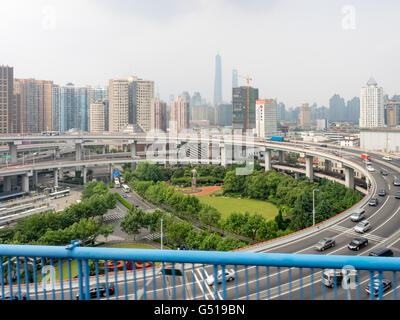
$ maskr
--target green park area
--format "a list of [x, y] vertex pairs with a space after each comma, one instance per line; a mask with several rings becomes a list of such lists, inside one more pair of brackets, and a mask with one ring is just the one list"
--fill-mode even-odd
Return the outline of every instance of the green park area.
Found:
[[207, 204], [217, 209], [221, 214], [222, 218], [226, 218], [233, 212], [238, 212], [243, 213], [247, 212], [251, 214], [257, 213], [263, 216], [267, 220], [271, 220], [275, 218], [279, 211], [278, 208], [269, 202], [265, 201], [249, 199], [244, 199], [227, 197], [219, 196], [211, 196], [208, 194], [197, 197], [201, 203]]

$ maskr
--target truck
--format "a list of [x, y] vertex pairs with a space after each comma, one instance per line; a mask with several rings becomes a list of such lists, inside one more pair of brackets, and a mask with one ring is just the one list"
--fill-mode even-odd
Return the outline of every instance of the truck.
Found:
[[284, 140], [284, 138], [279, 136], [273, 136], [268, 140], [272, 141], [283, 142]]

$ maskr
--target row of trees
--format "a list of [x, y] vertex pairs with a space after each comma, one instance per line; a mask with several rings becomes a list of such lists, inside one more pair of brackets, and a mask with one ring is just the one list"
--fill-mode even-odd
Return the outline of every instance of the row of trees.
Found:
[[40, 213], [18, 220], [16, 226], [0, 231], [0, 243], [27, 244], [52, 245], [66, 245], [72, 240], [79, 239], [83, 242], [90, 242], [95, 240], [98, 235], [103, 235], [106, 237], [113, 232], [113, 225], [102, 225], [102, 216], [110, 209], [115, 208], [116, 202], [114, 195], [108, 191], [106, 185], [102, 182], [93, 181], [88, 183], [82, 195], [80, 203], [73, 204], [59, 212], [51, 211], [44, 213]]
[[157, 210], [152, 213], [146, 213], [137, 208], [131, 208], [127, 214], [121, 222], [121, 229], [128, 234], [134, 236], [139, 233], [141, 228], [148, 228], [151, 234], [153, 234], [160, 231], [160, 220], [163, 219], [163, 224], [166, 239], [170, 242], [177, 246], [186, 245], [189, 249], [198, 250], [210, 250], [227, 251], [237, 249], [246, 245], [246, 243], [237, 239], [230, 237], [223, 238], [220, 234], [206, 230], [196, 231], [190, 223], [178, 221], [175, 219]]

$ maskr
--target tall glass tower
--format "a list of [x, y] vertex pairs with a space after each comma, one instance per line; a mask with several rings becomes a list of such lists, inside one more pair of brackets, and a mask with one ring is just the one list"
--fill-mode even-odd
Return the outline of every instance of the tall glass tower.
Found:
[[222, 73], [221, 60], [221, 56], [218, 54], [217, 53], [216, 60], [215, 78], [214, 87], [214, 105], [219, 105], [222, 101]]

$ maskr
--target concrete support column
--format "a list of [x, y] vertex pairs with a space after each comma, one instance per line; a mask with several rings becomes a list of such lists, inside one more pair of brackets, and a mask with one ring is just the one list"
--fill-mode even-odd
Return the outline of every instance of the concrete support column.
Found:
[[10, 192], [11, 190], [11, 181], [12, 177], [10, 176], [5, 176], [3, 179], [3, 191], [6, 192]]
[[76, 155], [75, 160], [78, 161], [82, 160], [82, 150], [83, 152], [82, 144], [80, 143], [76, 143], [75, 146], [75, 151]]
[[324, 164], [325, 170], [326, 171], [332, 171], [332, 162], [330, 160], [326, 159]]
[[220, 152], [221, 166], [225, 166], [225, 167], [227, 166], [226, 159], [226, 155], [225, 144], [220, 144]]
[[269, 149], [265, 149], [264, 153], [265, 165], [265, 171], [269, 171], [272, 170], [271, 155], [271, 150]]
[[54, 186], [55, 188], [59, 186], [58, 184], [59, 176], [59, 169], [57, 168], [55, 169], [54, 170]]
[[38, 171], [33, 171], [32, 182], [33, 186], [37, 186], [38, 184]]
[[207, 159], [208, 159], [210, 164], [212, 164], [212, 156], [213, 158], [212, 149], [212, 143], [209, 142], [207, 146]]
[[9, 144], [9, 154], [11, 157], [10, 162], [12, 163], [16, 163], [17, 161], [17, 145], [12, 142], [10, 143]]
[[123, 150], [125, 153], [128, 152], [127, 146], [125, 143], [123, 146]]
[[[137, 156], [137, 142], [135, 141], [134, 140], [131, 144], [131, 158], [136, 158]], [[136, 162], [132, 162], [131, 165], [131, 169], [132, 171], [136, 170]]]
[[87, 181], [87, 168], [85, 165], [83, 168], [83, 184], [86, 185]]
[[306, 176], [311, 180], [313, 180], [314, 177], [313, 172], [313, 157], [311, 156], [306, 156]]
[[299, 173], [298, 172], [294, 172], [295, 178], [297, 181], [299, 178]]
[[279, 162], [285, 162], [286, 160], [285, 154], [284, 151], [279, 151]]
[[109, 166], [110, 180], [110, 182], [113, 182], [113, 168], [111, 164]]
[[55, 157], [56, 159], [60, 158], [60, 148], [56, 148], [55, 151]]
[[106, 154], [106, 146], [103, 146], [102, 153], [105, 154]]
[[345, 175], [345, 186], [350, 189], [354, 190], [355, 185], [354, 180], [354, 169], [348, 167], [344, 167]]
[[29, 190], [29, 175], [27, 173], [22, 175], [22, 190], [23, 192], [27, 192], [28, 194]]
[[63, 170], [63, 168], [59, 168], [58, 172], [59, 170], [59, 179], [62, 180], [64, 175]]

